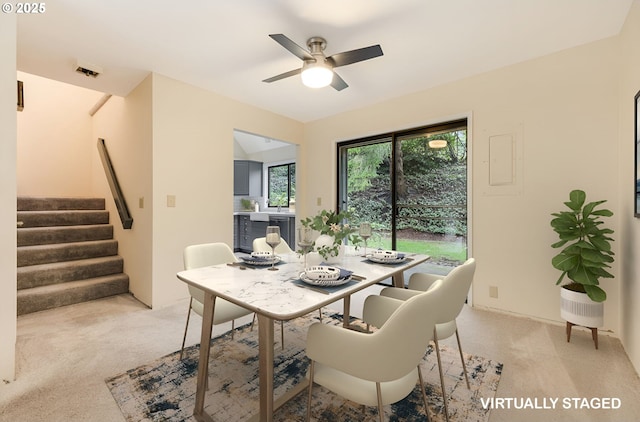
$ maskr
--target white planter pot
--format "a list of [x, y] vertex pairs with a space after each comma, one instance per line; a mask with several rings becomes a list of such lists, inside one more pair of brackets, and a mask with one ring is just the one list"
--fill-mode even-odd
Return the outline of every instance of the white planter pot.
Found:
[[[335, 239], [333, 236], [327, 235], [322, 234], [316, 239], [315, 244], [317, 250], [324, 246], [329, 247], [333, 246]], [[329, 263], [337, 263], [341, 262], [344, 256], [344, 245], [340, 245], [338, 254], [337, 256], [333, 255], [326, 258], [323, 258], [324, 262]]]
[[576, 325], [592, 328], [603, 327], [604, 302], [593, 302], [585, 293], [575, 292], [565, 288], [561, 288], [561, 318]]

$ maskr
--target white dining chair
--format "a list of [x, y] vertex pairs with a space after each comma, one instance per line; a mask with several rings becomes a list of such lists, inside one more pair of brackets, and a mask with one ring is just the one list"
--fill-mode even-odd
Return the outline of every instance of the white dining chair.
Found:
[[384, 417], [383, 406], [397, 402], [408, 396], [419, 380], [427, 420], [429, 420], [428, 405], [420, 363], [422, 362], [425, 350], [432, 339], [436, 320], [436, 304], [440, 299], [437, 285], [433, 289], [415, 296], [405, 301], [381, 296], [370, 296], [365, 300], [364, 309], [369, 306], [369, 298], [373, 297], [376, 310], [384, 309], [390, 316], [384, 321], [378, 321], [380, 328], [372, 333], [365, 333], [335, 326], [316, 323], [310, 326], [307, 337], [307, 355], [311, 361], [308, 372], [309, 384], [306, 421], [310, 420], [313, 383], [318, 384], [347, 399], [366, 406], [377, 406], [380, 422]]
[[[229, 246], [224, 243], [208, 243], [187, 246], [184, 250], [183, 255], [184, 268], [185, 270], [239, 261]], [[216, 298], [213, 319], [213, 325], [217, 325], [223, 323], [231, 321], [232, 325], [231, 334], [233, 339], [235, 324], [235, 319], [251, 314], [253, 312], [220, 298]], [[182, 359], [183, 355], [187, 332], [192, 311], [202, 317], [204, 306], [204, 291], [195, 287], [188, 285], [189, 292], [191, 296], [189, 306], [181, 350], [180, 359]]]
[[[254, 252], [271, 252], [272, 250], [271, 246], [266, 243], [266, 237], [261, 237], [259, 238], [254, 238], [252, 246]], [[275, 251], [276, 254], [289, 254], [294, 252], [283, 238], [281, 238], [281, 242], [276, 246]]]
[[[448, 401], [445, 390], [444, 379], [439, 346], [439, 341], [450, 337], [455, 334], [467, 387], [470, 388], [469, 380], [462, 349], [456, 319], [462, 310], [475, 274], [476, 263], [474, 258], [470, 258], [461, 265], [455, 268], [446, 276], [422, 273], [415, 273], [411, 275], [407, 289], [390, 287], [382, 289], [379, 295], [402, 300], [406, 300], [425, 291], [429, 291], [442, 278], [441, 294], [442, 299], [437, 306], [437, 319], [434, 331], [433, 339], [435, 346], [444, 405], [446, 420], [449, 421], [448, 410]], [[385, 316], [385, 309], [376, 310], [370, 307], [367, 315], [362, 316], [364, 321], [376, 326]]]

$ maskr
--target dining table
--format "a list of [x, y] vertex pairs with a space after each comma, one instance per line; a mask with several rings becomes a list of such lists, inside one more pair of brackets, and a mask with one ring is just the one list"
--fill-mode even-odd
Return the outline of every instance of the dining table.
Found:
[[306, 388], [308, 384], [301, 382], [280, 397], [274, 399], [274, 322], [290, 320], [307, 314], [339, 300], [343, 300], [343, 326], [349, 327], [351, 295], [372, 285], [391, 278], [395, 287], [404, 287], [403, 272], [428, 260], [428, 255], [409, 253], [404, 254], [404, 259], [394, 264], [375, 262], [354, 252], [345, 254], [338, 263], [326, 264], [352, 272], [350, 280], [339, 286], [316, 286], [303, 282], [300, 277], [304, 270], [303, 261], [297, 253], [278, 255], [280, 261], [276, 267], [278, 271], [269, 271], [263, 266], [253, 266], [240, 262], [210, 266], [177, 272], [178, 279], [204, 291], [205, 295], [197, 377], [197, 386], [194, 413], [195, 419], [202, 422], [213, 422], [213, 417], [205, 411], [205, 402], [211, 341], [216, 298], [222, 298], [254, 312], [258, 320], [259, 388], [259, 411], [252, 420], [271, 422], [276, 409]]

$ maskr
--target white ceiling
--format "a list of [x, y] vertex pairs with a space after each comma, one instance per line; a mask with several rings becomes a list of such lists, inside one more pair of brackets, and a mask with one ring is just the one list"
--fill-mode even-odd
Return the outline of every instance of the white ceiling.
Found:
[[[46, 11], [38, 15], [18, 15], [18, 70], [116, 95], [126, 95], [151, 71], [305, 122], [375, 103], [618, 34], [634, 0], [268, 0], [202, 0], [180, 1], [152, 0], [57, 0], [46, 2]], [[303, 62], [268, 37], [272, 33], [283, 33], [304, 48], [309, 37], [322, 36], [327, 40], [326, 55], [381, 44], [384, 56], [336, 69], [350, 87], [339, 92], [329, 87], [314, 90], [303, 86], [298, 76], [267, 84], [263, 79], [300, 67]], [[74, 72], [78, 60], [100, 67], [103, 72], [96, 80]]]

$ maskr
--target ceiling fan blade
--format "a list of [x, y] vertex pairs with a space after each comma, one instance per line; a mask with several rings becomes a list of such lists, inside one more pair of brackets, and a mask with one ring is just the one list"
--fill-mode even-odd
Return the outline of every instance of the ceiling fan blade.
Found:
[[331, 85], [335, 90], [340, 91], [348, 87], [348, 85], [334, 70], [333, 74], [333, 78], [331, 84]]
[[375, 45], [367, 47], [335, 54], [326, 59], [333, 64], [333, 67], [338, 67], [343, 66], [378, 57], [383, 55], [380, 45]]
[[301, 69], [295, 69], [290, 71], [289, 71], [275, 76], [264, 80], [262, 81], [268, 83], [276, 81], [292, 76], [294, 76], [301, 73]]
[[283, 34], [270, 34], [269, 36], [293, 54], [302, 60], [314, 60], [314, 57], [305, 49], [301, 47], [294, 42]]

